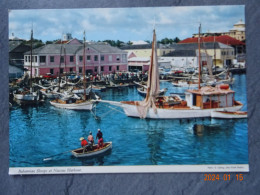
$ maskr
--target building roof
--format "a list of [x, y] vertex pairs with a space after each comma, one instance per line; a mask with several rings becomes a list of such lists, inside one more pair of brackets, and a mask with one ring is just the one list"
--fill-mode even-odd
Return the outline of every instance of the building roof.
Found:
[[[61, 54], [61, 47], [64, 48], [65, 48], [66, 54], [75, 54], [83, 51], [83, 44], [48, 44], [36, 49], [33, 49], [33, 54]], [[119, 49], [120, 48], [113, 47], [108, 44], [102, 43], [104, 44], [98, 43], [94, 43], [96, 44], [91, 43], [93, 44], [86, 44], [86, 49], [89, 48], [91, 48], [101, 53], [126, 53], [126, 54], [128, 53]], [[26, 52], [25, 54], [30, 54], [30, 52]], [[62, 54], [64, 54], [64, 51], [62, 51]]]
[[144, 49], [152, 49], [152, 44], [140, 44], [138, 45], [129, 45], [120, 47], [120, 49], [125, 50], [129, 50]]
[[138, 41], [131, 41], [132, 45], [139, 45], [142, 44], [140, 45], [150, 44], [145, 41], [141, 40]]
[[240, 21], [235, 24], [236, 25], [245, 25], [245, 24], [242, 19]]
[[[35, 55], [36, 54], [60, 54], [61, 52], [61, 47], [65, 48], [66, 52], [66, 54], [75, 54], [79, 49], [83, 47], [82, 45], [75, 45], [59, 44], [48, 44], [46, 45], [45, 45], [41, 47], [35, 49], [34, 48], [32, 53]], [[26, 52], [25, 54], [30, 54], [30, 52]], [[63, 50], [62, 52], [64, 52]]]
[[[218, 42], [203, 42], [202, 44], [201, 42], [200, 48], [201, 46], [201, 50], [206, 49], [233, 49], [232, 47]], [[175, 45], [172, 46], [173, 49], [178, 50], [197, 50], [198, 48], [198, 43], [196, 42], [194, 43], [182, 43]]]
[[16, 41], [9, 41], [9, 52], [23, 53], [30, 50], [31, 47], [28, 45], [23, 44], [22, 42]]
[[86, 47], [88, 47], [92, 48], [97, 51], [101, 53], [122, 53], [122, 52], [127, 54], [127, 52], [126, 51], [122, 51], [122, 50], [116, 47], [112, 47], [112, 46], [106, 43], [100, 42], [102, 43], [96, 43], [86, 44]]
[[163, 55], [163, 57], [183, 57], [196, 56], [196, 50], [176, 50], [167, 54]]
[[[221, 36], [215, 36], [201, 37], [201, 42], [214, 42], [214, 38], [215, 40], [215, 42], [219, 42], [227, 45], [234, 45], [232, 46], [241, 45], [245, 45], [245, 43], [238, 40], [227, 35], [223, 35]], [[188, 38], [183, 40], [178, 43], [178, 44], [187, 43], [198, 43], [198, 37], [193, 37], [195, 38]]]

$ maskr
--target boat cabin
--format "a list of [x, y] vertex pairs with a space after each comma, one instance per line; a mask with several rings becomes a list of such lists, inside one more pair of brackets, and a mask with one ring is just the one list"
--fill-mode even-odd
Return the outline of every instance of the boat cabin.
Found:
[[234, 91], [230, 89], [228, 85], [219, 85], [221, 86], [211, 87], [212, 86], [201, 87], [200, 89], [192, 90], [188, 90], [185, 94], [185, 98], [187, 102], [187, 106], [195, 108], [197, 107], [201, 109], [207, 109], [218, 108], [231, 107], [235, 105], [236, 103], [234, 99], [235, 92]]

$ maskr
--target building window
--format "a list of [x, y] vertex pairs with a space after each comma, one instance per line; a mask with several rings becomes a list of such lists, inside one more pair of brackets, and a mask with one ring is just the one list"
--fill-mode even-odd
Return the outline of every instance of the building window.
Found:
[[60, 56], [60, 62], [63, 63], [64, 63], [64, 56]]
[[101, 67], [101, 71], [104, 71], [104, 67], [102, 65]]
[[112, 66], [109, 66], [109, 71], [112, 71]]
[[94, 57], [94, 61], [98, 61], [98, 55], [95, 55]]
[[82, 73], [82, 67], [79, 67], [79, 73]]
[[74, 56], [70, 56], [70, 62], [74, 62]]
[[60, 73], [63, 74], [64, 70], [63, 68], [60, 68]]
[[118, 54], [116, 60], [119, 61], [120, 60], [120, 56]]
[[98, 66], [97, 68], [96, 66], [94, 71], [97, 72]]
[[45, 63], [46, 61], [46, 56], [40, 56], [40, 63]]
[[50, 73], [53, 74], [54, 74], [54, 69], [50, 69]]
[[89, 54], [87, 57], [88, 62], [89, 61], [91, 60], [91, 56]]
[[27, 56], [25, 56], [25, 62], [27, 62]]
[[127, 55], [125, 54], [122, 55], [122, 60], [123, 62], [127, 62]]
[[117, 71], [119, 71], [119, 66], [117, 66]]
[[79, 56], [79, 61], [82, 62], [83, 60], [83, 56]]
[[112, 62], [112, 55], [109, 55], [109, 62]]
[[34, 59], [36, 63], [37, 61], [37, 56], [33, 57], [36, 59]]
[[101, 61], [104, 61], [104, 55], [101, 55]]
[[50, 56], [50, 62], [54, 62], [54, 56]]
[[70, 68], [70, 72], [73, 72], [73, 68]]

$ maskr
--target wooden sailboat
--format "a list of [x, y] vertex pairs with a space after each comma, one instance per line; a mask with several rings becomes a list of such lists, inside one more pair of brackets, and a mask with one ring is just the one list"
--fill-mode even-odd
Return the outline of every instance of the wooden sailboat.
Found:
[[32, 60], [33, 62], [32, 54], [32, 50], [33, 44], [32, 46], [33, 38], [33, 30], [31, 30], [31, 45], [30, 62], [31, 63], [30, 70], [30, 90], [26, 89], [17, 90], [17, 91], [13, 93], [14, 97], [15, 100], [20, 104], [34, 104], [38, 102], [39, 100], [39, 96], [37, 92], [33, 92], [32, 85]]
[[214, 111], [211, 113], [211, 117], [214, 118], [229, 119], [238, 119], [247, 118], [247, 112], [239, 111], [234, 112], [222, 111]]
[[[228, 88], [223, 88], [219, 86], [214, 87], [210, 86], [202, 87], [200, 85], [200, 73], [199, 76], [198, 85], [198, 89], [191, 90], [187, 90], [185, 94], [185, 100], [181, 100], [181, 99], [175, 96], [159, 96], [159, 92], [160, 88], [159, 83], [159, 72], [157, 63], [156, 38], [155, 29], [153, 35], [153, 43], [152, 48], [151, 63], [149, 69], [146, 98], [142, 101], [123, 101], [119, 102], [102, 100], [100, 101], [123, 108], [124, 112], [127, 116], [144, 118], [161, 119], [193, 118], [206, 117], [211, 117], [211, 111], [235, 111], [240, 110], [243, 104], [239, 102], [234, 100], [234, 91]], [[200, 54], [199, 57], [199, 73], [201, 72], [200, 63]], [[199, 48], [200, 51], [200, 45]]]
[[81, 96], [74, 94], [71, 96], [63, 96], [60, 98], [50, 101], [50, 104], [56, 107], [61, 108], [75, 110], [92, 110], [93, 106], [96, 103], [93, 100], [99, 99], [99, 97], [93, 93], [87, 95], [86, 92], [86, 87], [85, 68], [85, 54], [86, 56], [85, 49], [85, 33], [84, 31], [84, 36], [83, 55], [83, 85], [84, 87], [83, 96]]

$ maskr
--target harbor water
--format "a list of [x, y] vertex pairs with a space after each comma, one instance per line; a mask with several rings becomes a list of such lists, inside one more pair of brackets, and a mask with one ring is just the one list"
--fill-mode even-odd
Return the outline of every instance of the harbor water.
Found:
[[[67, 166], [88, 166], [147, 165], [195, 165], [218, 164], [248, 164], [248, 130], [247, 119], [213, 119], [207, 118], [203, 119], [161, 120], [143, 119], [127, 117], [123, 112], [123, 110], [100, 102], [93, 111], [77, 111], [55, 108], [47, 100], [42, 104], [37, 106], [32, 106], [22, 107], [14, 105], [10, 110], [9, 132], [10, 146], [10, 167], [44, 167]], [[99, 127], [103, 133], [104, 141], [113, 141], [113, 149], [103, 155], [91, 158], [75, 158], [68, 151], [81, 147], [79, 137], [87, 137], [91, 130], [95, 138], [95, 136]], [[126, 100], [142, 100], [143, 97], [139, 95], [135, 87], [129, 87], [121, 89], [109, 89], [99, 93], [102, 99], [119, 101]], [[236, 91], [235, 99], [244, 103], [242, 110], [247, 111], [246, 84], [246, 74], [234, 75], [235, 81], [231, 88]], [[174, 93], [183, 93], [186, 89], [176, 88], [169, 82], [160, 82], [161, 88], [168, 88], [167, 94]], [[42, 160], [56, 154], [60, 154], [47, 161]], [[95, 115], [98, 116], [99, 120], [95, 120]]]

